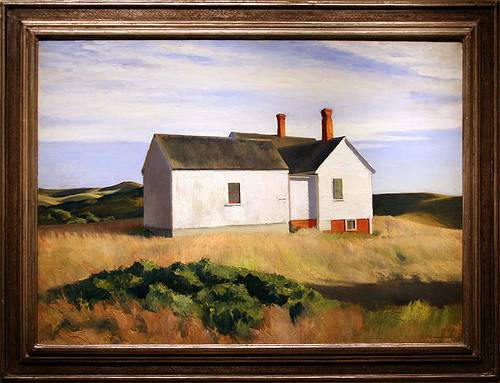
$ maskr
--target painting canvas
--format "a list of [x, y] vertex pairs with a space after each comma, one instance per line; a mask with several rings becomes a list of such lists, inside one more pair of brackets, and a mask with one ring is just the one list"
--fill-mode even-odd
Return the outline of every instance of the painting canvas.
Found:
[[39, 41], [38, 140], [38, 342], [48, 344], [209, 344], [429, 343], [454, 343], [462, 341], [462, 48], [461, 43], [291, 40], [126, 40]]

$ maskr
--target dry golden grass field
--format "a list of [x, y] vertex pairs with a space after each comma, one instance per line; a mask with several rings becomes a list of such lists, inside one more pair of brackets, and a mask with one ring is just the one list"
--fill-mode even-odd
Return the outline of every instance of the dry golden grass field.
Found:
[[274, 305], [265, 308], [261, 325], [256, 329], [251, 330], [251, 338], [239, 339], [220, 334], [204, 326], [203, 322], [197, 318], [179, 318], [168, 307], [158, 312], [147, 311], [134, 301], [119, 303], [114, 302], [96, 304], [93, 309], [84, 308], [79, 310], [65, 301], [58, 301], [52, 304], [39, 304], [39, 341], [48, 344], [106, 344], [110, 343], [137, 344], [199, 344], [222, 343], [291, 344], [324, 343], [457, 343], [462, 339], [461, 309], [459, 305], [450, 305], [440, 309], [420, 301], [416, 301], [402, 307], [392, 307], [379, 311], [367, 311], [356, 305], [345, 305], [327, 310], [316, 315], [304, 315], [294, 323], [290, 321], [288, 310]]
[[306, 230], [291, 234], [260, 233], [256, 234], [219, 234], [172, 238], [155, 237], [149, 238], [140, 235], [141, 220], [118, 221], [108, 223], [43, 226], [39, 228], [39, 286], [42, 292], [49, 288], [85, 278], [94, 273], [132, 264], [136, 260], [151, 260], [163, 267], [177, 261], [188, 262], [208, 258], [217, 263], [280, 274], [300, 282], [323, 285], [376, 282], [389, 279], [395, 275], [408, 278], [418, 275], [421, 280], [460, 281], [462, 268], [461, 257], [461, 231], [422, 224], [396, 217], [374, 217], [375, 235], [351, 234], [323, 234], [315, 230]]
[[[167, 266], [175, 262], [194, 262], [206, 257], [217, 264], [242, 267], [252, 270], [279, 274], [304, 284], [329, 286], [380, 282], [396, 278], [409, 279], [418, 277], [421, 281], [461, 281], [461, 231], [421, 223], [408, 217], [381, 216], [374, 219], [374, 235], [345, 234], [339, 235], [324, 234], [312, 229], [291, 234], [258, 233], [250, 234], [219, 234], [174, 238], [150, 237], [142, 235], [141, 220], [118, 221], [105, 223], [46, 226], [40, 226], [38, 260], [39, 290], [41, 298], [48, 289], [84, 279], [97, 272], [131, 266], [134, 261], [149, 260], [160, 266]], [[39, 341], [50, 343], [217, 343], [239, 342], [250, 343], [336, 343], [369, 342], [458, 342], [461, 338], [461, 305], [450, 305], [439, 308], [422, 301], [371, 311], [354, 304], [342, 304], [333, 306], [313, 315], [305, 315], [295, 322], [290, 321], [287, 310], [273, 305], [265, 308], [260, 326], [252, 330], [250, 338], [235, 339], [206, 328], [198, 317], [180, 318], [167, 308], [159, 312], [148, 311], [134, 301], [120, 302], [99, 302], [92, 308], [77, 309], [65, 300], [39, 304]]]

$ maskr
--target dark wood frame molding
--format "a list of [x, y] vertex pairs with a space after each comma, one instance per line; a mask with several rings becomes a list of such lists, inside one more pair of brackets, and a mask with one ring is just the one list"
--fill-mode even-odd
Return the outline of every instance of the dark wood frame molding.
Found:
[[[0, 304], [0, 376], [4, 381], [73, 382], [101, 381], [292, 382], [317, 381], [354, 382], [499, 382], [500, 327], [499, 277], [500, 195], [499, 181], [500, 147], [498, 104], [499, 5], [493, 0], [296, 0], [16, 0], [6, 0], [1, 3], [0, 110], [0, 191], [1, 195]], [[39, 39], [70, 39], [74, 38], [165, 38], [322, 39], [462, 41], [464, 49], [463, 131], [464, 255], [464, 344], [242, 345], [160, 345], [55, 346], [36, 344], [37, 257], [36, 252], [37, 126], [37, 48]]]

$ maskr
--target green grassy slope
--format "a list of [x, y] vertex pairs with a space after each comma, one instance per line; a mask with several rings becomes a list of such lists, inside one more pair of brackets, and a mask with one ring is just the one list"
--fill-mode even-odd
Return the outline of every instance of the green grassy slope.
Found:
[[456, 229], [462, 229], [462, 196], [452, 196], [429, 193], [396, 193], [394, 194], [379, 194], [373, 195], [373, 203], [374, 215], [380, 215], [403, 216], [414, 219], [421, 222], [427, 221], [431, 223], [437, 223], [443, 226]]
[[123, 182], [116, 185], [103, 188], [52, 189], [40, 189], [38, 199], [38, 220], [40, 224], [58, 224], [81, 223], [107, 221], [117, 219], [125, 219], [142, 217], [143, 213], [143, 192], [142, 185], [132, 182]]

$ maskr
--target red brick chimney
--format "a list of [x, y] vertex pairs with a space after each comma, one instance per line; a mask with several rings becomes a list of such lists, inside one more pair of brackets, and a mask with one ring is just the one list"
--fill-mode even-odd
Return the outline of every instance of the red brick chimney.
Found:
[[322, 142], [326, 142], [334, 138], [333, 127], [332, 113], [332, 109], [328, 108], [325, 108], [321, 110], [322, 120]]
[[285, 137], [286, 135], [286, 128], [285, 123], [286, 115], [281, 113], [280, 113], [276, 115], [277, 121], [277, 136], [280, 137]]

